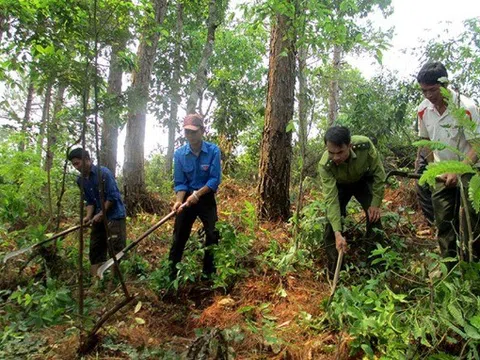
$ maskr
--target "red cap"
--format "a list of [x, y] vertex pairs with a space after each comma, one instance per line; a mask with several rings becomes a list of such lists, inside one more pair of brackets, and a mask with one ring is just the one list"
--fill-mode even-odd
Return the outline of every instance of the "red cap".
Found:
[[203, 122], [203, 118], [198, 114], [188, 114], [184, 119], [184, 121], [183, 128], [191, 130], [196, 131], [204, 127]]

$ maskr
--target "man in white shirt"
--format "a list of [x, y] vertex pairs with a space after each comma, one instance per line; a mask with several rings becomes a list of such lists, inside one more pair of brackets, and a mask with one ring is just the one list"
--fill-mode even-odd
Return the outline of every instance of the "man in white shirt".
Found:
[[[416, 77], [425, 98], [418, 108], [419, 136], [424, 139], [441, 142], [455, 148], [467, 156], [463, 157], [448, 149], [429, 151], [428, 162], [436, 161], [455, 160], [463, 161], [469, 164], [476, 164], [478, 160], [478, 155], [472, 144], [480, 138], [480, 118], [476, 107], [473, 101], [456, 93], [447, 87], [448, 83], [448, 75], [444, 65], [439, 62], [429, 62], [423, 66]], [[457, 253], [456, 238], [459, 231], [459, 220], [460, 190], [457, 186], [458, 178], [456, 173], [445, 173], [440, 176], [440, 180], [432, 194], [432, 200], [436, 225], [438, 230], [438, 239], [441, 252], [443, 257], [455, 257]], [[475, 130], [470, 131], [459, 125], [458, 121], [453, 115], [451, 111], [453, 104], [465, 110], [466, 115], [477, 124]], [[479, 216], [474, 211], [469, 201], [469, 211], [471, 215], [472, 225], [474, 232], [478, 232], [480, 228]], [[480, 253], [480, 240], [474, 243], [473, 254], [478, 257]], [[462, 175], [462, 182], [464, 186], [468, 184], [472, 174]], [[443, 88], [451, 95], [446, 97], [442, 92]], [[453, 103], [449, 110], [449, 101]]]

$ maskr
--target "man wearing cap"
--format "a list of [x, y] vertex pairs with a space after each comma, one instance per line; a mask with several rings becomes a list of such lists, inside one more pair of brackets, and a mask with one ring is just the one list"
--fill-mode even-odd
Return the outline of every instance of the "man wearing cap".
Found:
[[[86, 202], [86, 215], [83, 220], [83, 224], [92, 224], [89, 255], [92, 276], [96, 276], [97, 270], [107, 259], [107, 234], [104, 223], [104, 214], [102, 210], [100, 192], [100, 187], [103, 187], [103, 197], [106, 214], [108, 230], [113, 249], [116, 253], [122, 250], [126, 244], [126, 211], [116, 182], [111, 172], [108, 168], [95, 166], [92, 161], [88, 152], [82, 148], [75, 148], [68, 155], [68, 159], [75, 168], [80, 174], [77, 178], [77, 183], [79, 187], [83, 186], [84, 198]], [[99, 184], [99, 171], [102, 184]]]
[[378, 153], [370, 139], [364, 136], [351, 136], [348, 128], [341, 126], [333, 126], [328, 129], [324, 137], [324, 141], [327, 148], [319, 163], [319, 170], [322, 180], [322, 189], [327, 208], [326, 213], [328, 223], [325, 230], [324, 239], [327, 256], [329, 275], [333, 274], [335, 269], [339, 251], [347, 251], [347, 242], [342, 232], [342, 223], [341, 218], [346, 216], [346, 207], [352, 196], [358, 200], [366, 213], [367, 225], [367, 234], [368, 243], [364, 245], [367, 250], [372, 248], [375, 243], [382, 241], [383, 237], [381, 231], [382, 227], [380, 219], [381, 215], [380, 207], [384, 193], [385, 172]]
[[[428, 162], [439, 162], [449, 160], [461, 160], [468, 164], [477, 164], [478, 156], [472, 144], [480, 139], [479, 127], [480, 117], [474, 102], [448, 88], [448, 74], [444, 65], [439, 62], [429, 62], [422, 67], [417, 76], [417, 80], [425, 98], [418, 108], [418, 114], [419, 136], [424, 139], [441, 142], [455, 148], [465, 155], [464, 159], [449, 149], [431, 151], [420, 147], [419, 152], [427, 150], [429, 154], [427, 158]], [[438, 239], [442, 257], [455, 257], [457, 253], [456, 239], [459, 232], [459, 225], [460, 189], [458, 185], [458, 176], [454, 173], [446, 173], [441, 175], [432, 193], [432, 200], [435, 222], [438, 232]], [[454, 106], [464, 109], [466, 117], [476, 124], [475, 130], [471, 131], [460, 126], [450, 110]], [[471, 222], [474, 233], [478, 233], [480, 229], [479, 218], [468, 200], [469, 212], [471, 216]], [[475, 241], [472, 254], [478, 258], [480, 254], [480, 241]], [[463, 185], [466, 189], [473, 174], [466, 174], [461, 177]]]
[[204, 129], [203, 118], [197, 114], [190, 114], [185, 117], [183, 126], [188, 143], [175, 151], [174, 156], [174, 190], [177, 196], [172, 210], [177, 212], [174, 228], [173, 241], [169, 256], [171, 264], [171, 278], [175, 279], [177, 275], [177, 265], [181, 260], [186, 243], [190, 235], [193, 224], [198, 216], [202, 222], [206, 235], [206, 247], [203, 266], [203, 273], [209, 278], [215, 271], [213, 253], [209, 247], [218, 243], [219, 236], [215, 226], [218, 219], [215, 194], [221, 181], [221, 154], [218, 146], [203, 140]]

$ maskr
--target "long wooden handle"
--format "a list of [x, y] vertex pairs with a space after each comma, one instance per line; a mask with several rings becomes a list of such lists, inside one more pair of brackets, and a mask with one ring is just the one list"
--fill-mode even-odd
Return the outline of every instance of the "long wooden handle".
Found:
[[[128, 251], [149, 235], [173, 216], [174, 216], [176, 212], [172, 211], [158, 222], [151, 227], [138, 238], [127, 246], [115, 255], [117, 261], [121, 259]], [[114, 264], [114, 259], [110, 258], [98, 268], [97, 272], [97, 276], [102, 280], [104, 272]]]
[[61, 232], [56, 234], [49, 238], [29, 246], [9, 253], [5, 255], [3, 259], [3, 263], [6, 263], [9, 259], [14, 257], [25, 253], [39, 246], [56, 239], [72, 232], [77, 230], [81, 228], [81, 224], [76, 226], [72, 227]]

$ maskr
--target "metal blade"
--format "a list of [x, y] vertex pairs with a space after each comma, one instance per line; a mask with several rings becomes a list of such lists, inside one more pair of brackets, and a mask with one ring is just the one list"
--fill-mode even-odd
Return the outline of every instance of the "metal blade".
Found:
[[[105, 271], [111, 267], [114, 263], [114, 259], [113, 258], [109, 258], [104, 264], [98, 268], [97, 272], [97, 276], [101, 279], [103, 279], [103, 275]], [[117, 261], [121, 259], [125, 254], [125, 253], [123, 250], [121, 251], [115, 255], [115, 257]]]
[[3, 263], [5, 264], [9, 259], [27, 252], [33, 249], [38, 244], [35, 244], [28, 247], [11, 252], [5, 255], [3, 259]]
[[49, 238], [32, 245], [28, 247], [11, 252], [5, 255], [3, 259], [3, 263], [5, 264], [7, 260], [11, 258], [27, 252], [33, 249], [34, 248], [54, 240], [65, 235], [77, 230], [81, 228], [81, 225], [77, 225], [54, 235]]

